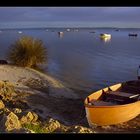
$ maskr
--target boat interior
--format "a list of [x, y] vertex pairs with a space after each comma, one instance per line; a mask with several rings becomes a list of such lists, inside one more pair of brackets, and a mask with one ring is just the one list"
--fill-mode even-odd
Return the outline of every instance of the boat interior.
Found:
[[140, 100], [140, 80], [136, 80], [138, 81], [129, 81], [124, 83], [123, 82], [121, 86], [118, 90], [114, 91], [110, 88], [112, 87], [108, 87], [108, 90], [106, 92], [103, 90], [102, 89], [102, 93], [101, 95], [97, 100], [91, 99], [91, 101], [88, 100], [90, 99], [87, 99], [89, 104], [96, 106], [107, 106], [122, 105], [132, 103], [137, 101]]

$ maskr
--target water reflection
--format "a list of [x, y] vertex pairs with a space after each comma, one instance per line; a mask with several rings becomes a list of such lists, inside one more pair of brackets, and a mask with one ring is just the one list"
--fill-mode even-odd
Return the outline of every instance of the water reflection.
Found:
[[[71, 87], [77, 89], [84, 90], [86, 89], [87, 91], [92, 89], [90, 88], [94, 86], [93, 85], [94, 82], [91, 82], [91, 80], [87, 79], [87, 75], [91, 74], [89, 73], [84, 73], [86, 72], [89, 67], [90, 69], [91, 62], [88, 61], [88, 59], [84, 59], [87, 57], [81, 57], [81, 55], [80, 54], [76, 52], [72, 52], [72, 54], [68, 51], [69, 52], [65, 51], [65, 53], [61, 49], [61, 53], [55, 52], [55, 62], [51, 63], [49, 63], [49, 72], [53, 73], [57, 73], [55, 74], [56, 78], [57, 78], [63, 81], [67, 86], [67, 87]], [[92, 62], [93, 64], [93, 59]], [[70, 63], [67, 63], [68, 62]]]
[[[118, 33], [111, 29], [96, 29], [94, 35], [88, 33], [94, 31], [93, 29], [89, 30], [79, 29], [79, 32], [73, 32], [72, 29], [68, 32], [64, 29], [49, 29], [48, 33], [44, 32], [46, 31], [30, 29], [32, 30], [27, 30], [19, 29], [24, 33], [31, 36], [39, 38], [44, 41], [45, 46], [48, 50], [48, 65], [43, 65], [45, 72], [50, 74], [57, 79], [65, 83], [70, 87], [76, 89], [88, 91], [92, 89], [95, 91], [96, 89], [100, 89], [118, 82], [122, 82], [128, 80], [137, 79], [136, 70], [139, 64], [140, 56], [139, 54], [140, 50], [139, 43], [140, 45], [140, 37], [135, 37], [129, 38], [128, 34], [133, 31], [121, 29]], [[0, 43], [1, 49], [0, 53], [1, 59], [5, 59], [5, 55], [8, 50], [10, 45], [22, 35], [17, 33], [20, 30], [5, 30], [0, 36]], [[113, 36], [113, 40], [108, 38], [101, 39], [99, 35], [101, 33], [108, 33]], [[64, 32], [64, 34], [58, 33], [59, 32]], [[104, 47], [108, 45], [110, 47]], [[139, 29], [137, 32], [140, 33]], [[55, 32], [50, 33], [54, 30]], [[61, 39], [59, 38], [64, 37]]]

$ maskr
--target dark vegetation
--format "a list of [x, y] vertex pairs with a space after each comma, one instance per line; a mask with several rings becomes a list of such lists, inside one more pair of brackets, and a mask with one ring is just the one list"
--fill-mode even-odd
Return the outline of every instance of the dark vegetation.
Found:
[[7, 56], [8, 60], [13, 64], [15, 64], [19, 66], [28, 67], [34, 68], [37, 67], [37, 64], [41, 64], [46, 62], [47, 58], [47, 51], [42, 41], [41, 40], [26, 36], [25, 36], [21, 38], [16, 41], [15, 42], [15, 43], [11, 45]]

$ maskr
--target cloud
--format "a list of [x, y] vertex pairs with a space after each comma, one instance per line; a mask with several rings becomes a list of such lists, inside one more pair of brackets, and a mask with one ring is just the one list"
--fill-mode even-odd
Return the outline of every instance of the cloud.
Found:
[[59, 21], [64, 22], [124, 22], [122, 23], [127, 22], [140, 22], [140, 14], [139, 16], [140, 11], [140, 7], [0, 7], [0, 22], [41, 22], [46, 21], [46, 22], [50, 21], [57, 22]]

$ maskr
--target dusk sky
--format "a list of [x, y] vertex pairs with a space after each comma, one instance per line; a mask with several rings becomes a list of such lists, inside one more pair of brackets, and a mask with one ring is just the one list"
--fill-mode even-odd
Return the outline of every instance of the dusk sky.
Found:
[[46, 26], [50, 27], [57, 26], [55, 27], [75, 26], [96, 27], [140, 27], [140, 7], [0, 7], [0, 28], [7, 27], [37, 27]]

